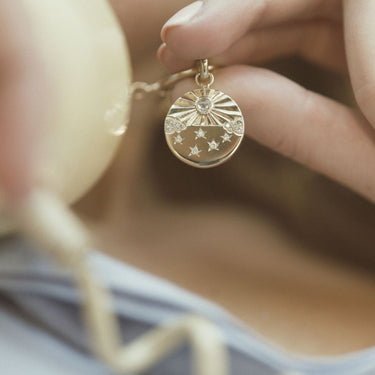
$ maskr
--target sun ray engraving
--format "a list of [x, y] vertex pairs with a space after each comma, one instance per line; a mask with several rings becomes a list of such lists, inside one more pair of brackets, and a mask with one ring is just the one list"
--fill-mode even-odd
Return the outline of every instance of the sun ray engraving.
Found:
[[231, 157], [241, 142], [244, 134], [244, 124], [242, 114], [234, 100], [227, 95], [217, 90], [205, 88], [187, 92], [172, 105], [165, 121], [164, 129], [168, 145], [172, 151], [178, 158], [191, 165], [203, 168], [220, 164]]
[[190, 93], [192, 97], [193, 95], [194, 101], [200, 97], [201, 97], [201, 95], [197, 95], [195, 92], [191, 91]]
[[208, 120], [211, 125], [220, 126], [221, 126], [221, 121], [213, 114], [215, 113], [210, 113], [208, 116]]
[[215, 101], [215, 107], [217, 108], [221, 107], [220, 108], [229, 106], [233, 106], [233, 102], [231, 102], [227, 97], [223, 97], [219, 100]]
[[193, 126], [196, 121], [200, 119], [200, 115], [199, 114], [195, 112], [190, 118], [190, 119], [187, 120], [187, 126]]
[[211, 114], [211, 116], [215, 119], [216, 123], [220, 124], [221, 127], [225, 122], [230, 121], [230, 117], [226, 115], [216, 111], [212, 111]]
[[191, 118], [194, 118], [199, 115], [196, 113], [195, 108], [194, 110], [183, 112], [185, 113], [181, 113], [178, 115], [176, 115], [180, 121], [185, 122], [187, 123], [187, 127], [188, 125], [189, 127]]
[[174, 109], [174, 113], [187, 112], [195, 111], [195, 106], [194, 106], [188, 105], [190, 106], [176, 106]]
[[216, 91], [215, 93], [211, 95], [211, 99], [215, 104], [216, 106], [216, 103], [220, 103], [221, 99], [221, 98], [225, 98], [226, 100], [226, 98], [225, 94], [219, 91]]
[[212, 112], [219, 113], [223, 115], [227, 115], [227, 116], [231, 117], [236, 115], [236, 112], [234, 108], [232, 107], [226, 106], [228, 107], [214, 107], [216, 108], [212, 110]]

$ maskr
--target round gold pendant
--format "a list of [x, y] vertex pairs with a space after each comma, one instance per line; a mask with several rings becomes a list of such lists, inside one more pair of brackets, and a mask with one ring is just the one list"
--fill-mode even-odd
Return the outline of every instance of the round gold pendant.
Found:
[[190, 165], [201, 168], [207, 168], [216, 166], [222, 164], [232, 156], [239, 146], [243, 138], [244, 132], [244, 120], [240, 109], [233, 99], [220, 91], [205, 87], [185, 93], [185, 95], [177, 99], [171, 107], [165, 120], [165, 124], [164, 128], [166, 140], [169, 147], [177, 158]]

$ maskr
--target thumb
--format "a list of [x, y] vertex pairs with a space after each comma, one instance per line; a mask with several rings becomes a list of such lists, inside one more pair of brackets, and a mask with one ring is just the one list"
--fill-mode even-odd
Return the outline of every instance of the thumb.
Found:
[[323, 1], [313, 0], [230, 0], [205, 0], [192, 3], [174, 15], [162, 28], [161, 37], [171, 51], [181, 59], [191, 60], [205, 58], [209, 58], [219, 55], [245, 34], [252, 30], [280, 24], [286, 22], [292, 22], [304, 20], [315, 17], [331, 17], [330, 10], [333, 7], [321, 6]]
[[[188, 60], [210, 57], [219, 54], [224, 51], [236, 40], [246, 32], [249, 22], [249, 12], [254, 19], [262, 12], [263, 8], [258, 1], [254, 1], [233, 0], [229, 2], [226, 0], [215, 0], [213, 1], [197, 1], [187, 6], [174, 15], [163, 27], [161, 33], [161, 38], [174, 53], [178, 54], [180, 58], [184, 58]], [[255, 8], [250, 12], [249, 7]]]

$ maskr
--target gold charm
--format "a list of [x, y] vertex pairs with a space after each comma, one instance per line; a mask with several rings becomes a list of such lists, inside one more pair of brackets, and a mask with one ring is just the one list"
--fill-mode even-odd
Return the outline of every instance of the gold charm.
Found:
[[196, 83], [200, 88], [186, 93], [174, 102], [167, 115], [164, 128], [167, 144], [176, 157], [188, 164], [200, 168], [208, 168], [222, 164], [232, 156], [239, 146], [243, 138], [244, 132], [244, 120], [240, 109], [231, 97], [219, 91], [210, 88], [214, 80], [213, 74], [208, 71], [208, 60], [200, 60], [200, 70], [195, 77]]

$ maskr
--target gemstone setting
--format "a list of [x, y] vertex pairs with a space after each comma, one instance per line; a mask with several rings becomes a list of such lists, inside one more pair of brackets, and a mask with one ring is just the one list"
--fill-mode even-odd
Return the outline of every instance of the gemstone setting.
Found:
[[176, 157], [187, 164], [200, 168], [209, 168], [222, 164], [232, 156], [239, 146], [244, 136], [244, 124], [242, 114], [238, 106], [232, 98], [220, 91], [209, 88], [200, 88], [186, 93], [172, 104], [165, 121], [165, 135], [168, 146]]
[[212, 107], [213, 103], [212, 103], [211, 99], [206, 96], [201, 96], [203, 97], [198, 98], [196, 102], [196, 108], [199, 113], [203, 115], [207, 115], [210, 111]]

